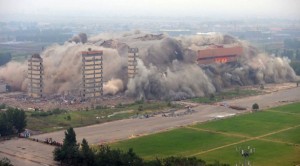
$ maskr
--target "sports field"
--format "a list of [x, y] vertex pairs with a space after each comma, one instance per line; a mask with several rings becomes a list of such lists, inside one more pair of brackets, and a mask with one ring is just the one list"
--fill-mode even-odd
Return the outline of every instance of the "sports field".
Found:
[[209, 122], [180, 128], [156, 134], [141, 137], [115, 143], [110, 146], [123, 149], [133, 148], [136, 153], [147, 159], [152, 159], [158, 157], [163, 157], [172, 155], [187, 156], [195, 156], [210, 162], [217, 160], [223, 163], [227, 163], [234, 165], [245, 161], [236, 150], [237, 147], [246, 148], [249, 146], [255, 148], [255, 153], [248, 158], [253, 165], [271, 165], [295, 165], [300, 164], [300, 103], [295, 103], [259, 112], [246, 114], [225, 119], [217, 120]]

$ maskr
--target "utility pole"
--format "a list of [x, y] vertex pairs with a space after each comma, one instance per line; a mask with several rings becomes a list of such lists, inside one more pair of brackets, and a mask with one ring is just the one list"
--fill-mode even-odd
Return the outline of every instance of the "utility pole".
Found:
[[244, 149], [245, 148], [240, 147], [236, 147], [236, 152], [238, 152], [238, 154], [242, 156], [244, 161], [242, 162], [244, 163], [236, 163], [236, 166], [251, 166], [251, 163], [249, 159], [250, 155], [253, 155], [255, 152], [255, 148], [248, 146], [248, 147]]

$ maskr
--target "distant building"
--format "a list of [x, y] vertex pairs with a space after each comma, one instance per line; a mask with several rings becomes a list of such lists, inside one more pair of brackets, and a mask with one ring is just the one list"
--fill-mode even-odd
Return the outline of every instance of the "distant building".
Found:
[[90, 50], [81, 52], [82, 56], [82, 80], [83, 92], [82, 97], [85, 99], [95, 99], [101, 97], [103, 94], [103, 64], [102, 66], [103, 58], [103, 51], [101, 50], [97, 50], [99, 51], [88, 49]]
[[211, 45], [207, 47], [203, 47], [202, 49], [198, 50], [198, 58], [197, 60], [198, 64], [202, 64], [221, 63], [236, 62], [243, 52], [243, 48], [241, 46], [237, 45], [233, 46], [217, 45]]
[[44, 72], [43, 65], [43, 60], [38, 53], [31, 56], [31, 57], [28, 61], [28, 77], [29, 81], [28, 88], [28, 94], [30, 97], [39, 98], [43, 96], [43, 76]]
[[137, 65], [138, 52], [139, 52], [138, 48], [129, 48], [128, 53], [128, 78], [134, 78], [137, 73], [138, 70]]

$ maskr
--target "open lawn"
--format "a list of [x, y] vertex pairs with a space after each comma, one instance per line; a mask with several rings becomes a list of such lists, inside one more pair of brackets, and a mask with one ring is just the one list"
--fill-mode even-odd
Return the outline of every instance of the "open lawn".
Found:
[[250, 146], [256, 149], [255, 153], [249, 158], [251, 163], [255, 165], [267, 166], [282, 165], [295, 165], [300, 164], [300, 116], [296, 114], [300, 113], [300, 103], [296, 103], [279, 107], [264, 111], [246, 114], [225, 119], [218, 120], [172, 130], [160, 133], [131, 139], [111, 144], [112, 147], [126, 150], [131, 147], [138, 154], [147, 159], [152, 159], [158, 157], [163, 157], [172, 155], [187, 156], [195, 156], [210, 162], [217, 160], [223, 163], [227, 163], [234, 165], [239, 162], [243, 162], [243, 158], [236, 151], [236, 147], [245, 147]]

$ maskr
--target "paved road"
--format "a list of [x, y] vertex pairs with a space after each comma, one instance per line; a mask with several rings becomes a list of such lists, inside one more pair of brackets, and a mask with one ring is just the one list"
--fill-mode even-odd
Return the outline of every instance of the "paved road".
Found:
[[[143, 135], [161, 131], [197, 122], [203, 122], [208, 120], [213, 119], [217, 116], [224, 116], [233, 115], [239, 112], [228, 108], [217, 106], [213, 106], [201, 105], [195, 108], [196, 112], [192, 114], [176, 117], [164, 117], [160, 116], [143, 119], [127, 119], [95, 125], [85, 127], [77, 128], [75, 130], [77, 136], [77, 140], [80, 141], [84, 138], [86, 138], [88, 142], [93, 144], [97, 144], [105, 142], [110, 142], [129, 138], [133, 136]], [[64, 137], [64, 131], [59, 131], [57, 132], [48, 133], [34, 136], [34, 138], [42, 139], [50, 137], [56, 140], [61, 142]]]
[[[236, 114], [246, 112], [244, 111], [239, 111], [216, 105], [199, 105], [193, 108], [197, 112], [192, 114], [178, 117], [156, 117], [145, 119], [127, 119], [90, 126], [78, 128], [75, 129], [78, 141], [81, 141], [85, 137], [89, 143], [96, 144], [120, 140], [127, 139], [133, 136], [145, 135], [148, 134], [163, 131], [174, 128], [191, 124], [198, 122], [202, 122], [222, 117], [230, 116]], [[23, 139], [15, 139], [0, 143], [0, 157], [7, 157], [12, 161], [14, 165], [54, 165], [55, 163], [52, 159], [52, 152], [55, 147]], [[296, 88], [288, 89], [259, 96], [255, 96], [234, 100], [226, 101], [227, 104], [241, 106], [250, 109], [253, 103], [258, 103], [261, 108], [265, 108], [274, 106], [284, 104], [288, 101], [300, 101], [300, 87]], [[42, 139], [50, 137], [57, 141], [62, 141], [64, 137], [64, 131], [58, 131], [34, 136], [34, 138]]]
[[224, 101], [231, 105], [235, 105], [245, 107], [249, 109], [253, 108], [252, 107], [252, 104], [257, 103], [258, 103], [259, 107], [264, 109], [267, 108], [274, 107], [280, 105], [286, 104], [290, 102], [293, 102], [300, 101], [300, 87], [293, 87], [295, 88], [286, 89], [275, 92], [270, 93], [268, 94], [256, 96], [252, 96], [250, 97], [233, 100], [228, 101]]

